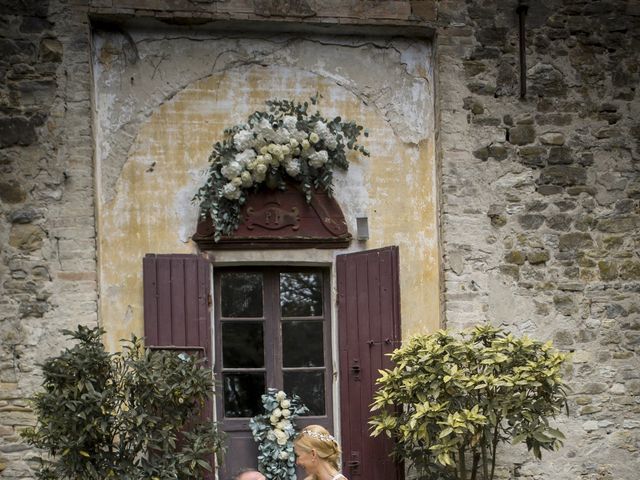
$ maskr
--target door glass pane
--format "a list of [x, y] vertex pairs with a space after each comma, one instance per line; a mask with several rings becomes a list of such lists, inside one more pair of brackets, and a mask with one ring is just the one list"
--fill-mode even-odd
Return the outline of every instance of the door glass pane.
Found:
[[283, 355], [283, 367], [317, 367], [324, 366], [323, 337], [323, 321], [282, 321]]
[[221, 284], [221, 317], [262, 317], [263, 313], [263, 279], [262, 274], [258, 273], [240, 272], [226, 272], [221, 274], [220, 278]]
[[296, 273], [280, 273], [280, 301], [282, 317], [307, 316], [322, 316], [322, 275], [318, 272], [298, 272]]
[[325, 415], [325, 407], [324, 372], [284, 372], [283, 376], [284, 384], [284, 391], [290, 394], [295, 394], [299, 395], [302, 401], [309, 409], [308, 415]]
[[240, 373], [236, 374], [223, 374], [224, 400], [225, 417], [251, 417], [256, 415], [262, 413], [261, 395], [265, 392], [265, 378], [264, 373]]
[[252, 321], [236, 321], [232, 322], [226, 321], [222, 323], [222, 334], [223, 368], [259, 368], [264, 367], [263, 323]]

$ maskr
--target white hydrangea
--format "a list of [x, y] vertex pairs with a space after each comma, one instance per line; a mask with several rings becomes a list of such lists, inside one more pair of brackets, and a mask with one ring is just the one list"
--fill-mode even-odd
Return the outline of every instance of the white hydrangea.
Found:
[[337, 140], [336, 138], [325, 123], [321, 121], [317, 121], [314, 127], [314, 130], [327, 147], [330, 150], [334, 150], [337, 146]]
[[302, 143], [304, 141], [308, 139], [308, 134], [304, 131], [298, 130], [294, 130], [296, 131], [291, 131], [291, 137], [297, 141], [298, 143]]
[[285, 169], [287, 173], [288, 174], [292, 177], [295, 177], [299, 175], [301, 171], [300, 162], [300, 160], [296, 159], [290, 159], [289, 161], [285, 163]]
[[321, 168], [328, 160], [328, 152], [325, 150], [319, 150], [321, 151], [316, 151], [312, 153], [308, 156], [308, 161], [309, 165], [315, 168]]
[[221, 172], [224, 177], [230, 180], [236, 177], [240, 174], [243, 169], [243, 165], [238, 162], [234, 160], [230, 162], [221, 168]]
[[237, 162], [242, 166], [244, 167], [250, 163], [250, 162], [256, 158], [256, 152], [252, 149], [247, 149], [235, 155], [234, 159]]
[[274, 130], [274, 132], [272, 138], [272, 142], [279, 144], [288, 144], [290, 140], [291, 136], [289, 130], [283, 127]]
[[253, 147], [254, 142], [255, 138], [254, 137], [254, 133], [250, 130], [242, 130], [234, 135], [233, 140], [236, 150], [240, 151], [244, 151]]
[[241, 193], [241, 189], [236, 185], [232, 182], [228, 182], [230, 183], [225, 184], [222, 189], [224, 197], [230, 200], [236, 200], [240, 198]]
[[292, 132], [296, 130], [297, 121], [297, 117], [289, 115], [287, 115], [282, 118], [283, 126], [290, 132]]

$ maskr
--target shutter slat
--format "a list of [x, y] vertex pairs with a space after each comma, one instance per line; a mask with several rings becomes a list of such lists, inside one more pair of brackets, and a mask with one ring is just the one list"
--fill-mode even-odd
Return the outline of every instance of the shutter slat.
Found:
[[143, 278], [144, 300], [143, 306], [144, 310], [144, 326], [146, 342], [152, 345], [158, 344], [158, 315], [157, 292], [157, 282], [156, 259], [154, 255], [146, 255], [143, 260]]
[[172, 336], [171, 299], [171, 259], [163, 256], [157, 256], [157, 267], [158, 315], [158, 345], [161, 346], [173, 345]]

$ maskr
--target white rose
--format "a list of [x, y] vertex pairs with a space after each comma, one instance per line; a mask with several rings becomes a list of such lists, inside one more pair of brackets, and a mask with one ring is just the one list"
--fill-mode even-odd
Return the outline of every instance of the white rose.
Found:
[[270, 416], [270, 421], [272, 425], [276, 425], [279, 421], [279, 416], [273, 415]]
[[223, 176], [230, 180], [234, 178], [240, 174], [243, 169], [242, 165], [236, 161], [231, 161], [226, 165], [221, 168], [221, 172]]
[[251, 174], [247, 171], [243, 171], [241, 175], [242, 186], [246, 188], [250, 187], [253, 183], [253, 180]]
[[309, 142], [313, 144], [317, 143], [320, 139], [320, 138], [317, 133], [313, 132], [309, 135]]
[[283, 399], [280, 403], [281, 408], [286, 409], [288, 409], [290, 406], [290, 401], [286, 399], [284, 401]]
[[288, 409], [283, 409], [282, 412], [284, 418], [288, 418], [291, 414], [291, 411]]
[[231, 182], [226, 184], [223, 187], [223, 196], [226, 198], [230, 200], [238, 200], [241, 194], [241, 191], [236, 185]]
[[295, 149], [297, 146], [298, 148], [299, 142], [294, 138], [293, 137], [290, 141], [290, 144], [291, 148]]
[[281, 417], [282, 416], [282, 412], [280, 408], [275, 408], [271, 414], [277, 417]]
[[310, 145], [309, 141], [305, 139], [301, 143], [302, 149], [305, 150], [309, 148], [310, 146]]
[[252, 177], [255, 183], [261, 183], [265, 181], [266, 175], [263, 171], [263, 173], [260, 173], [256, 171], [254, 171], [252, 175]]
[[258, 164], [255, 169], [256, 173], [261, 174], [265, 174], [267, 170], [267, 166], [264, 164]]
[[282, 400], [286, 399], [286, 393], [283, 391], [278, 391], [275, 396], [275, 399], [279, 402], [284, 401]]
[[284, 451], [281, 451], [279, 455], [279, 458], [282, 460], [286, 460], [290, 457], [289, 456], [288, 452]]
[[233, 140], [235, 148], [239, 151], [243, 151], [252, 147], [254, 142], [254, 135], [252, 131], [242, 130], [234, 135]]

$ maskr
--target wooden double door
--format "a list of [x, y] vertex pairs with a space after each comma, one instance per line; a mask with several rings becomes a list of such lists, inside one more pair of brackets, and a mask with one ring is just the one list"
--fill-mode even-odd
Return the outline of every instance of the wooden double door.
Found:
[[[329, 268], [278, 266], [215, 268], [211, 282], [211, 266], [201, 257], [180, 255], [147, 255], [144, 260], [145, 306], [145, 333], [148, 345], [160, 346], [202, 348], [211, 363], [218, 385], [215, 407], [215, 417], [227, 434], [228, 453], [218, 472], [219, 480], [230, 480], [238, 469], [256, 466], [257, 450], [248, 426], [251, 417], [262, 412], [260, 397], [268, 386], [299, 395], [311, 412], [297, 421], [299, 428], [312, 423], [323, 425], [335, 435], [334, 407], [339, 402], [339, 426], [343, 452], [343, 471], [350, 479], [391, 480], [402, 477], [402, 468], [388, 456], [392, 445], [384, 438], [369, 438], [368, 418], [378, 370], [389, 366], [388, 354], [397, 346], [400, 338], [400, 308], [397, 246], [337, 256], [335, 276], [337, 319], [332, 318], [331, 272]], [[333, 340], [336, 327], [338, 340], [336, 352]]]

